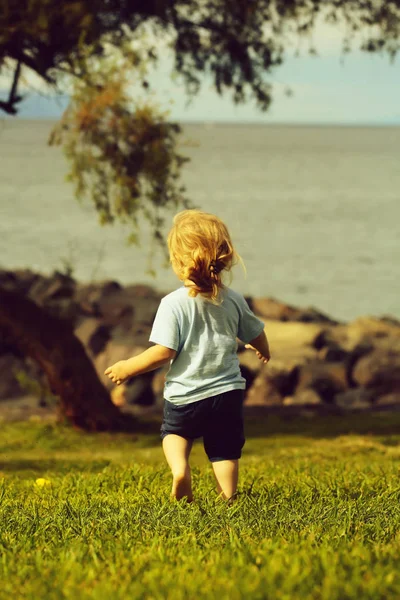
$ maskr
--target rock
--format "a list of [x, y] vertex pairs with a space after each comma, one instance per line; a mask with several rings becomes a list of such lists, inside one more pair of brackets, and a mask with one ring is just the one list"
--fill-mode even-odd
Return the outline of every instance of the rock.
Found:
[[246, 389], [249, 389], [253, 384], [253, 383], [260, 371], [258, 372], [252, 371], [245, 366], [244, 365], [240, 365], [240, 371], [242, 376], [246, 381]]
[[101, 293], [98, 286], [93, 283], [87, 284], [78, 282], [75, 293], [75, 301], [80, 305], [82, 314], [95, 317], [101, 317], [98, 305], [98, 298]]
[[97, 303], [109, 296], [112, 296], [119, 293], [123, 289], [119, 282], [112, 280], [103, 281], [88, 283], [79, 283], [76, 292], [78, 301], [89, 300], [90, 302]]
[[355, 365], [352, 374], [353, 379], [358, 385], [374, 391], [375, 396], [380, 396], [391, 393], [400, 392], [400, 355], [389, 351], [375, 350], [361, 358]]
[[368, 355], [374, 350], [374, 346], [369, 342], [365, 341], [356, 345], [351, 352], [348, 353], [348, 356], [345, 362], [346, 366], [347, 374], [349, 385], [353, 387], [357, 387], [358, 383], [354, 380], [353, 376], [353, 372], [355, 364], [363, 357]]
[[331, 362], [345, 362], [349, 357], [349, 353], [338, 344], [334, 343], [323, 347], [318, 351], [318, 359], [322, 361]]
[[263, 319], [273, 319], [281, 321], [287, 321], [296, 320], [299, 310], [289, 305], [280, 302], [273, 298], [267, 297], [259, 298], [245, 297], [251, 309], [255, 314]]
[[18, 347], [15, 340], [11, 337], [10, 333], [6, 335], [6, 333], [0, 330], [0, 355], [6, 354], [10, 354], [18, 358], [24, 359], [22, 351]]
[[67, 298], [70, 299], [73, 297], [75, 290], [75, 283], [74, 279], [57, 271], [56, 270], [50, 278], [41, 277], [32, 284], [29, 290], [29, 297], [37, 303], [42, 306], [49, 302]]
[[22, 270], [8, 271], [4, 271], [0, 270], [0, 285], [5, 288], [22, 294], [27, 294], [32, 285], [41, 277], [40, 275], [35, 273], [28, 269], [20, 269]]
[[154, 371], [137, 376], [126, 382], [125, 386], [126, 400], [127, 404], [132, 404], [144, 406], [149, 406], [155, 404], [156, 398], [152, 388], [152, 380], [154, 376]]
[[113, 403], [117, 406], [135, 405], [146, 406], [155, 404], [155, 396], [151, 384], [152, 375], [144, 374], [131, 380], [131, 382], [127, 382], [120, 385], [116, 385], [111, 389], [110, 394]]
[[121, 384], [113, 387], [110, 392], [110, 396], [112, 401], [115, 405], [119, 407], [124, 406], [127, 404], [127, 399], [126, 388], [125, 384]]
[[324, 326], [314, 323], [284, 322], [269, 320], [265, 320], [265, 331], [269, 341], [272, 356], [277, 349], [297, 348], [305, 346], [314, 347], [315, 342], [324, 330]]
[[106, 345], [111, 338], [110, 332], [110, 328], [103, 324], [99, 319], [92, 318], [88, 318], [83, 320], [78, 327], [75, 328], [74, 332], [75, 334], [93, 357], [100, 353], [104, 350]]
[[245, 349], [242, 353], [238, 354], [238, 356], [240, 367], [244, 367], [254, 374], [256, 375], [261, 369], [261, 368], [264, 363], [261, 363], [261, 360], [257, 356], [254, 350], [249, 349]]
[[16, 374], [19, 371], [25, 371], [23, 360], [20, 359], [11, 354], [5, 354], [0, 357], [0, 371], [1, 375], [0, 382], [0, 400], [6, 400], [24, 395], [25, 391], [21, 387], [18, 381]]
[[296, 320], [301, 322], [310, 323], [318, 323], [330, 325], [336, 325], [340, 322], [332, 318], [318, 310], [313, 307], [310, 307], [305, 309], [300, 309], [298, 316]]
[[268, 297], [260, 298], [251, 298], [247, 297], [246, 299], [249, 305], [255, 314], [259, 316], [263, 319], [272, 319], [282, 321], [297, 321], [302, 322], [336, 324], [337, 322], [314, 308], [303, 309], [299, 309], [287, 304], [280, 302], [273, 298]]
[[282, 396], [273, 384], [264, 375], [260, 373], [255, 379], [251, 387], [246, 390], [245, 401], [246, 406], [269, 405], [282, 404]]
[[297, 368], [299, 363], [297, 362], [296, 366], [289, 361], [280, 361], [277, 359], [272, 359], [263, 370], [263, 375], [278, 392], [282, 397], [290, 395], [293, 393], [297, 385], [297, 381], [298, 373]]
[[[100, 306], [102, 303], [107, 304], [107, 300], [111, 297], [111, 299], [119, 296], [123, 288], [117, 281], [111, 280], [106, 280], [108, 281], [85, 284], [78, 284], [75, 296], [75, 300], [80, 305], [82, 313], [89, 315], [89, 316], [100, 317], [104, 316], [104, 311], [101, 311]], [[121, 309], [120, 305], [118, 313], [111, 316], [117, 317]]]
[[16, 272], [5, 270], [0, 270], [0, 285], [4, 288], [8, 290], [13, 290], [17, 291], [17, 277], [15, 273]]
[[359, 410], [366, 409], [370, 408], [372, 403], [373, 395], [370, 391], [361, 387], [357, 388], [350, 389], [335, 395], [334, 402], [335, 405], [341, 408], [349, 410]]
[[[135, 356], [147, 349], [144, 347], [138, 347], [125, 344], [117, 344], [111, 341], [106, 346], [104, 350], [95, 357], [94, 364], [99, 377], [102, 382], [112, 395], [116, 402], [121, 402], [121, 405], [128, 404], [132, 404], [149, 405], [155, 403], [155, 396], [152, 389], [152, 380], [154, 376], [154, 372], [149, 372], [133, 377], [122, 384], [118, 386], [103, 373], [108, 367], [121, 360], [125, 360]], [[120, 387], [120, 391], [115, 390]]]
[[108, 376], [104, 375], [104, 372], [108, 367], [121, 360], [125, 360], [138, 354], [145, 350], [145, 347], [139, 347], [132, 345], [132, 343], [127, 344], [121, 343], [118, 344], [111, 341], [105, 346], [103, 351], [98, 354], [93, 360], [96, 371], [101, 381], [105, 386], [109, 390], [113, 388], [115, 384], [110, 380]]
[[150, 328], [152, 324], [161, 299], [161, 295], [148, 286], [128, 286], [123, 288], [116, 282], [108, 282], [108, 284], [102, 287], [94, 284], [84, 287], [80, 286], [76, 299], [80, 304], [82, 311], [89, 315], [101, 317], [106, 325], [124, 330], [129, 330], [146, 327], [146, 333], [150, 333]]
[[[297, 384], [297, 367], [303, 365], [307, 364], [311, 361], [315, 360], [315, 352], [310, 348], [297, 348], [274, 354], [272, 358], [266, 366], [257, 359], [261, 366], [258, 371], [251, 371], [241, 364], [241, 371], [247, 382], [247, 390], [250, 390], [256, 379], [265, 379], [263, 395], [270, 394], [275, 397], [274, 404], [277, 400], [277, 397], [282, 398], [293, 394]], [[259, 389], [253, 391], [250, 396], [251, 398], [255, 395], [260, 397], [261, 391], [259, 382], [258, 385]], [[257, 404], [266, 402], [259, 400], [253, 400]], [[257, 358], [254, 352], [252, 351], [254, 356]]]
[[346, 370], [345, 364], [337, 363], [324, 363], [315, 361], [311, 363], [303, 365], [297, 368], [297, 381], [296, 396], [302, 389], [312, 389], [327, 403], [332, 403], [335, 395], [345, 390], [348, 386]]
[[298, 352], [297, 354], [289, 353], [282, 356], [274, 358], [266, 365], [260, 361], [254, 351], [250, 350], [246, 350], [246, 352], [239, 355], [241, 373], [246, 380], [247, 398], [247, 402], [254, 405], [265, 404], [273, 404], [280, 403], [283, 397], [292, 394], [296, 386], [296, 367], [300, 364], [306, 364], [307, 358], [304, 353]]
[[131, 298], [134, 304], [135, 312], [135, 319], [136, 323], [140, 323], [142, 325], [152, 326], [155, 316], [161, 300], [167, 293], [159, 292], [149, 286], [139, 285], [132, 285], [126, 287], [124, 292], [127, 297]]
[[386, 319], [380, 319], [369, 317], [361, 317], [346, 325], [338, 325], [330, 330], [330, 336], [346, 350], [351, 351], [358, 345], [366, 342], [374, 345], [382, 339], [388, 337], [400, 339], [400, 328], [395, 321], [389, 321]]
[[388, 336], [383, 336], [372, 339], [370, 343], [372, 347], [376, 350], [381, 350], [381, 351], [394, 353], [400, 355], [400, 337], [390, 335]]
[[381, 323], [382, 323], [398, 328], [400, 331], [400, 320], [391, 315], [385, 315], [379, 319]]
[[375, 400], [374, 405], [381, 406], [400, 406], [400, 392], [396, 393], [386, 394], [384, 395], [379, 397]]
[[286, 396], [283, 400], [283, 404], [287, 406], [292, 405], [319, 405], [323, 403], [322, 399], [316, 391], [310, 388], [305, 388], [300, 390], [293, 396]]
[[135, 308], [131, 301], [121, 292], [117, 291], [102, 298], [96, 302], [96, 306], [101, 316], [108, 325], [120, 325], [122, 319], [131, 323], [135, 314]]

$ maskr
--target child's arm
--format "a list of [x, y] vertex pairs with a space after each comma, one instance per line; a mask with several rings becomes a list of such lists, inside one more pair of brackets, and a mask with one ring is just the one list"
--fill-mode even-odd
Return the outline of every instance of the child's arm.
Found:
[[156, 344], [143, 352], [139, 355], [126, 360], [119, 361], [110, 367], [107, 368], [104, 374], [108, 376], [112, 381], [117, 383], [118, 385], [127, 379], [156, 369], [168, 362], [175, 357], [177, 352], [175, 350]]
[[268, 340], [264, 330], [261, 334], [254, 339], [250, 341], [250, 343], [245, 345], [246, 348], [250, 348], [255, 350], [258, 357], [261, 361], [262, 359], [265, 364], [271, 359]]

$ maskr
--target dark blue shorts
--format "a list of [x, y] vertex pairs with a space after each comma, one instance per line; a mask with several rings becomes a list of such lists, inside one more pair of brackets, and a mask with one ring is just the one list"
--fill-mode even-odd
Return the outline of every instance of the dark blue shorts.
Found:
[[170, 434], [175, 434], [190, 440], [203, 437], [204, 448], [208, 457], [211, 462], [239, 459], [241, 455], [241, 451], [245, 443], [243, 417], [244, 390], [236, 389], [221, 394], [187, 404], [178, 406], [165, 399], [164, 404], [164, 416], [161, 428], [161, 439]]

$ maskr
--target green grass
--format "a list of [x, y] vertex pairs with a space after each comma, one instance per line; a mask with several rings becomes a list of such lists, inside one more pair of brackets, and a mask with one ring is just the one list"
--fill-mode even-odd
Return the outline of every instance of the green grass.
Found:
[[[238, 501], [230, 507], [216, 499], [213, 476], [200, 442], [193, 447], [192, 466], [196, 504], [169, 501], [170, 476], [163, 457], [156, 424], [145, 435], [86, 435], [56, 424], [35, 422], [2, 424], [0, 450], [0, 598], [36, 599], [195, 599], [200, 598], [233, 599], [400, 599], [399, 557], [400, 553], [400, 414], [380, 414], [281, 421], [278, 417], [247, 420], [247, 441], [242, 459]], [[35, 482], [40, 477], [51, 483], [39, 488]]]

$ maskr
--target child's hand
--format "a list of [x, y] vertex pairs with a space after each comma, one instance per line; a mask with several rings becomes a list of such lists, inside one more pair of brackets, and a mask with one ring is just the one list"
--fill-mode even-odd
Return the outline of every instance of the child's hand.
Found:
[[126, 365], [127, 361], [122, 360], [107, 368], [104, 373], [106, 375], [115, 383], [119, 385], [127, 379], [129, 378], [129, 373], [127, 372]]
[[269, 352], [267, 356], [263, 356], [258, 350], [249, 344], [247, 344], [246, 343], [245, 348], [251, 349], [255, 351], [259, 359], [263, 361], [264, 363], [268, 363], [270, 359], [270, 355]]

